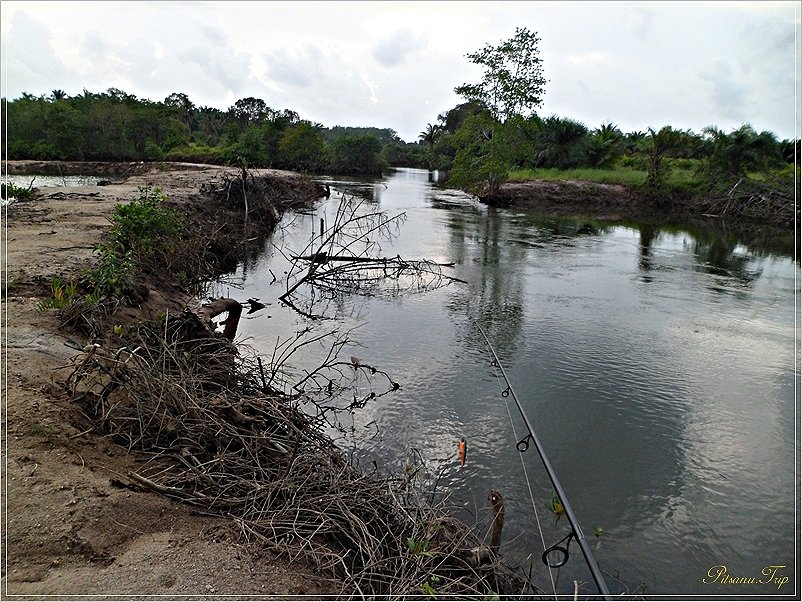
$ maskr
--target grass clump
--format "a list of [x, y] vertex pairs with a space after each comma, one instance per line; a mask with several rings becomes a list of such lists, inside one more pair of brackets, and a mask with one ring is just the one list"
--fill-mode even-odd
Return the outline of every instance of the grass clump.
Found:
[[28, 199], [32, 196], [33, 192], [31, 187], [26, 188], [24, 187], [18, 186], [10, 182], [0, 183], [0, 198], [3, 200], [15, 199], [19, 201]]

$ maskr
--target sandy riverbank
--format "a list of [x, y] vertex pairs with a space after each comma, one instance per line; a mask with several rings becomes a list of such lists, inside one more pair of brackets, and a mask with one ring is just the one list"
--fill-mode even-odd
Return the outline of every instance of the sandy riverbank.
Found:
[[[160, 186], [176, 204], [200, 202], [200, 186], [220, 177], [223, 168], [187, 165], [168, 168], [135, 164], [100, 172], [86, 165], [88, 172], [115, 176], [108, 186], [40, 189], [32, 200], [3, 209], [3, 356], [6, 380], [3, 384], [3, 594], [18, 596], [103, 596], [126, 598], [137, 595], [189, 596], [193, 599], [222, 595], [275, 595], [283, 599], [293, 595], [326, 593], [327, 583], [316, 579], [309, 567], [240, 545], [229, 521], [194, 514], [189, 507], [159, 495], [126, 487], [124, 475], [136, 469], [141, 460], [95, 434], [80, 432], [73, 424], [76, 410], [59, 382], [77, 351], [67, 345], [69, 335], [61, 330], [53, 312], [38, 313], [36, 305], [48, 296], [51, 278], [76, 276], [96, 259], [92, 248], [99, 242], [115, 204], [135, 199], [139, 186]], [[179, 309], [191, 300], [186, 291], [176, 288], [149, 291], [148, 301], [134, 311], [130, 319], [143, 318], [168, 309]], [[12, 173], [44, 173], [42, 165], [13, 165]], [[289, 182], [297, 182], [297, 174], [271, 172]], [[60, 164], [61, 173], [77, 173], [66, 165]]]

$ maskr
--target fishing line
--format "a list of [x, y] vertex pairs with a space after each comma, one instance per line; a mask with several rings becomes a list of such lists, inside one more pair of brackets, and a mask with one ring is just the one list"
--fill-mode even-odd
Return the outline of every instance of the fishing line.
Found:
[[[528, 490], [532, 506], [535, 514], [536, 522], [544, 552], [545, 553], [547, 549], [543, 532], [530, 481], [526, 467], [523, 455], [519, 453], [519, 455]], [[507, 399], [508, 396], [503, 395], [506, 410], [509, 418], [514, 440], [519, 441], [512, 416]], [[555, 601], [559, 599], [556, 590], [556, 585], [551, 566], [547, 565], [550, 579], [555, 598]], [[495, 363], [492, 363], [493, 371], [500, 388], [501, 388], [501, 381]]]
[[[543, 559], [548, 566], [560, 566], [566, 563], [553, 564], [548, 561], [549, 553], [558, 552], [564, 555], [564, 559], [567, 563], [569, 539], [575, 539], [581, 551], [593, 579], [600, 593], [605, 600], [612, 600], [604, 578], [595, 560], [582, 530], [575, 516], [554, 470], [548, 459], [533, 427], [520, 402], [491, 342], [480, 325], [476, 323], [477, 328], [484, 338], [493, 357], [495, 366], [499, 369], [507, 387], [502, 391], [502, 397], [512, 396], [528, 431], [527, 436], [516, 444], [516, 448], [522, 453], [528, 449], [530, 444], [534, 444], [541, 461], [554, 488], [557, 497], [571, 526], [571, 537], [565, 538], [544, 552]], [[568, 539], [565, 548], [559, 547], [561, 542]]]

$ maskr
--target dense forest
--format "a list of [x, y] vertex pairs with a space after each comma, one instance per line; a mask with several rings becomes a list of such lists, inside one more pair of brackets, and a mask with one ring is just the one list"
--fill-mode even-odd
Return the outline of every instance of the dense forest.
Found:
[[658, 130], [625, 133], [611, 123], [593, 129], [571, 118], [511, 115], [502, 121], [480, 100], [469, 100], [439, 115], [434, 124], [427, 124], [416, 142], [404, 142], [392, 128], [329, 127], [303, 119], [293, 109], [275, 110], [259, 98], [242, 98], [227, 110], [196, 106], [184, 93], [173, 93], [160, 102], [141, 99], [114, 88], [102, 93], [85, 92], [71, 97], [56, 89], [50, 96], [24, 94], [18, 99], [3, 102], [4, 121], [7, 125], [7, 159], [103, 161], [181, 161], [289, 169], [304, 172], [378, 175], [392, 166], [422, 167], [448, 172], [451, 185], [469, 189], [475, 184], [487, 185], [487, 170], [505, 180], [511, 177], [538, 177], [545, 170], [600, 170], [626, 181], [625, 172], [642, 174], [642, 186], [656, 190], [668, 187], [672, 191], [735, 181], [748, 175], [765, 180], [793, 182], [794, 164], [799, 162], [799, 141], [780, 140], [771, 132], [756, 132], [748, 123], [728, 133], [711, 126], [698, 133], [665, 126]]
[[24, 94], [21, 98], [2, 103], [7, 116], [7, 151], [9, 159], [104, 161], [181, 161], [280, 168], [306, 172], [335, 171], [339, 173], [379, 174], [391, 164], [419, 165], [423, 156], [423, 145], [406, 144], [391, 129], [340, 127], [328, 128], [301, 118], [294, 110], [274, 110], [261, 99], [245, 97], [225, 111], [209, 107], [197, 107], [185, 94], [175, 93], [157, 103], [112, 88], [103, 93], [87, 92], [71, 97], [56, 89], [49, 97]]

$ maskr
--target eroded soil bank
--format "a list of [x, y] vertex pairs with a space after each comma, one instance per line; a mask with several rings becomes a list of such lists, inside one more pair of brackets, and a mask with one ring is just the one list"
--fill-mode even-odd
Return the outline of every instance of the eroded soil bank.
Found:
[[792, 233], [800, 218], [800, 208], [794, 201], [793, 194], [780, 193], [764, 187], [749, 187], [744, 183], [731, 187], [718, 196], [691, 198], [663, 198], [652, 196], [622, 185], [567, 180], [557, 181], [532, 180], [517, 182], [507, 182], [501, 186], [496, 204], [529, 209], [544, 214], [588, 217], [608, 221], [622, 221], [631, 220], [693, 225], [713, 230], [724, 228], [737, 231], [749, 236], [760, 230], [768, 230]]
[[[33, 199], [3, 209], [3, 451], [2, 477], [3, 541], [3, 594], [33, 598], [59, 596], [130, 598], [137, 595], [188, 596], [195, 600], [222, 595], [287, 597], [330, 593], [333, 587], [303, 563], [240, 544], [230, 521], [194, 512], [190, 507], [151, 492], [131, 487], [126, 475], [140, 467], [141, 459], [96, 434], [82, 432], [74, 426], [76, 407], [67, 397], [61, 382], [77, 352], [52, 312], [37, 312], [37, 305], [50, 294], [50, 280], [57, 275], [66, 281], [97, 261], [92, 247], [99, 242], [115, 205], [136, 198], [140, 186], [160, 186], [178, 208], [203, 203], [200, 187], [222, 177], [223, 168], [191, 165], [158, 166], [140, 165], [69, 165], [61, 164], [57, 168], [26, 164], [8, 165], [11, 173], [108, 173], [111, 182], [104, 186], [39, 189]], [[129, 308], [126, 320], [143, 320], [165, 311], [179, 310], [192, 300], [180, 283], [161, 282], [138, 307]], [[289, 172], [270, 172], [295, 199], [317, 195], [314, 185]]]

